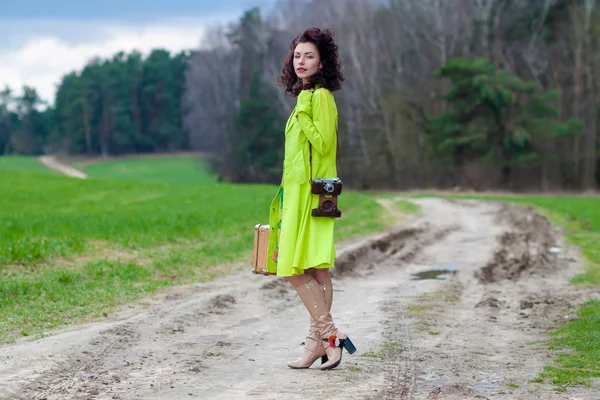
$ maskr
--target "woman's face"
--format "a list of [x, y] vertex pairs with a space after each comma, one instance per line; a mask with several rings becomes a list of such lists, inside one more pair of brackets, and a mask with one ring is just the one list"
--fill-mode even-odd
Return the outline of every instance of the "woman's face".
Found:
[[296, 46], [293, 59], [294, 69], [298, 78], [304, 81], [318, 71], [321, 67], [321, 62], [318, 50], [315, 44], [308, 42], [300, 43]]

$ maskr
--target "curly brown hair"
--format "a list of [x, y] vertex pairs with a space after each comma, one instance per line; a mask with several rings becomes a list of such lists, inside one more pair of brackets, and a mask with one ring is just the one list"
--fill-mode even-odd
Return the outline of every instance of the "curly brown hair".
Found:
[[[324, 87], [333, 92], [341, 89], [341, 83], [344, 79], [341, 69], [342, 63], [338, 54], [338, 46], [334, 43], [333, 32], [329, 29], [322, 30], [314, 27], [307, 29], [293, 40], [290, 46], [290, 52], [286, 57], [283, 66], [281, 75], [278, 79], [279, 84], [286, 87], [286, 93], [292, 96], [298, 96], [303, 89], [313, 88], [317, 85]], [[303, 85], [302, 81], [298, 78], [295, 72], [293, 62], [294, 52], [298, 43], [305, 43], [310, 42], [314, 44], [318, 49], [322, 65], [320, 71], [311, 76], [307, 85]]]

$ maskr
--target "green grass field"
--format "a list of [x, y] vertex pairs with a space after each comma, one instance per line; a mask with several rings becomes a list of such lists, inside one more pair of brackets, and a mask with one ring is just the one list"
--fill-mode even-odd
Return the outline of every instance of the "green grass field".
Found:
[[210, 174], [205, 160], [198, 156], [164, 156], [160, 157], [143, 157], [89, 164], [83, 167], [84, 172], [90, 177], [95, 178], [102, 178], [130, 180], [140, 182], [159, 182], [173, 184], [207, 184], [216, 183], [216, 177]]
[[49, 173], [54, 174], [56, 172], [46, 167], [38, 161], [35, 157], [21, 156], [0, 156], [0, 171], [19, 171], [43, 173]]
[[[206, 280], [231, 271], [217, 266], [243, 260], [249, 266], [255, 223], [267, 221], [269, 204], [277, 189], [272, 185], [193, 184], [199, 182], [210, 182], [211, 178], [196, 177], [187, 170], [188, 182], [182, 179], [175, 184], [149, 182], [152, 174], [145, 168], [138, 168], [139, 174], [130, 173], [128, 178], [146, 177], [139, 182], [120, 179], [73, 179], [57, 175], [7, 171], [0, 171], [0, 192], [10, 194], [0, 198], [0, 342], [9, 342], [20, 336], [34, 336], [53, 328], [94, 318], [108, 311], [113, 306], [136, 299], [165, 286]], [[368, 196], [347, 191], [340, 203], [345, 216], [336, 224], [337, 239], [341, 240], [368, 232], [382, 229], [385, 224], [383, 209]], [[169, 166], [151, 178], [173, 182], [165, 171], [173, 166], [170, 160], [163, 159]]]

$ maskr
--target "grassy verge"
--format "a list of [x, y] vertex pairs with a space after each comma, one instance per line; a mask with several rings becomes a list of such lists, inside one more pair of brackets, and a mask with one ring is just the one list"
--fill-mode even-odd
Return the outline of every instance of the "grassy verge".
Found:
[[[557, 385], [557, 390], [564, 390], [569, 386], [580, 385], [591, 386], [593, 378], [600, 378], [600, 300], [590, 300], [577, 311], [578, 318], [566, 323], [556, 331], [551, 332], [550, 349], [555, 352], [556, 356], [555, 362], [551, 365], [547, 365], [536, 381], [547, 382]], [[580, 248], [587, 262], [582, 273], [573, 277], [571, 283], [575, 285], [600, 285], [600, 198], [572, 198], [550, 199], [543, 198], [528, 201], [528, 203], [541, 208], [541, 212], [555, 223], [568, 229], [567, 240]]]
[[[566, 323], [559, 329], [551, 333], [550, 348], [557, 355], [554, 364], [546, 367], [535, 382], [549, 382], [558, 386], [557, 390], [564, 390], [567, 386], [592, 384], [592, 378], [600, 378], [600, 300], [590, 300], [579, 310], [577, 319]], [[580, 248], [587, 262], [582, 273], [573, 277], [571, 285], [600, 285], [600, 197], [539, 197], [517, 196], [504, 197], [496, 196], [451, 196], [454, 198], [495, 200], [533, 206], [554, 223], [565, 228], [567, 233], [566, 237], [568, 242]]]
[[[8, 194], [0, 198], [0, 343], [10, 342], [20, 336], [37, 336], [50, 329], [99, 317], [117, 305], [136, 299], [166, 286], [207, 280], [230, 271], [216, 267], [250, 259], [254, 224], [267, 220], [270, 200], [274, 197], [276, 188], [270, 185], [171, 185], [147, 182], [137, 183], [118, 180], [78, 180], [56, 175], [0, 171], [0, 192]], [[385, 224], [382, 208], [368, 196], [348, 191], [339, 202], [345, 216], [336, 223], [337, 240], [341, 240], [384, 228]]]
[[430, 335], [434, 336], [440, 333], [434, 330], [437, 324], [437, 316], [444, 313], [448, 304], [457, 302], [460, 296], [460, 287], [456, 286], [452, 286], [447, 289], [423, 294], [415, 298], [414, 302], [407, 307], [407, 311], [411, 316], [419, 321], [416, 327], [417, 331], [426, 332]]
[[421, 208], [418, 204], [402, 199], [394, 199], [394, 205], [398, 211], [399, 211], [405, 214], [413, 214], [418, 213], [421, 209]]
[[547, 366], [536, 381], [548, 381], [561, 387], [579, 385], [590, 386], [593, 378], [600, 378], [600, 300], [591, 300], [578, 311], [579, 318], [569, 322], [551, 334], [550, 348], [556, 352], [557, 357], [555, 361], [555, 365]]

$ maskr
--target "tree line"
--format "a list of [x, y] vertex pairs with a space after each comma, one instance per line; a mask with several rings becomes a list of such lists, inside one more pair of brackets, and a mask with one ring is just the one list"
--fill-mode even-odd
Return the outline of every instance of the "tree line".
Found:
[[[107, 154], [191, 149], [209, 153], [212, 169], [224, 180], [236, 182], [277, 182], [281, 171], [283, 130], [294, 103], [276, 83], [290, 41], [308, 26], [330, 27], [335, 32], [346, 78], [342, 91], [336, 93], [340, 119], [341, 167], [345, 182], [356, 188], [451, 188], [527, 190], [593, 190], [600, 182], [599, 141], [600, 115], [600, 8], [597, 0], [349, 0], [280, 0], [269, 14], [251, 8], [237, 20], [208, 32], [201, 47], [175, 56], [158, 49], [144, 60], [138, 53], [120, 54], [109, 60], [95, 60], [80, 72], [65, 76], [58, 87], [55, 104], [43, 112], [37, 110], [35, 91], [29, 87], [22, 99], [13, 99], [5, 90], [0, 97], [0, 152], [15, 153], [66, 152], [80, 154]], [[18, 106], [7, 108], [10, 101]]]
[[45, 108], [34, 87], [24, 87], [22, 96], [16, 96], [8, 86], [0, 95], [0, 154], [25, 154], [34, 155], [49, 153], [99, 155], [110, 155], [146, 152], [159, 152], [189, 149], [189, 137], [182, 128], [182, 117], [185, 111], [181, 101], [189, 52], [174, 54], [162, 49], [153, 50], [145, 59], [137, 50], [127, 54], [120, 52], [108, 59], [93, 58], [80, 72], [72, 72], [64, 76], [58, 85], [53, 106]]
[[[280, 0], [271, 14], [262, 17], [257, 10], [247, 12], [237, 23], [213, 32], [205, 47], [190, 56], [186, 102], [192, 106], [184, 121], [194, 147], [213, 153], [217, 170], [231, 180], [244, 180], [249, 170], [261, 171], [258, 157], [238, 161], [231, 157], [246, 146], [240, 138], [249, 136], [234, 123], [249, 80], [243, 74], [256, 73], [263, 89], [274, 101], [273, 107], [285, 120], [294, 104], [275, 83], [291, 39], [310, 25], [327, 26], [334, 30], [344, 63], [345, 80], [342, 91], [336, 94], [340, 116], [341, 167], [346, 181], [356, 188], [422, 188], [426, 187], [523, 190], [594, 189], [600, 180], [598, 154], [600, 90], [600, 8], [595, 0], [355, 0], [340, 2], [333, 0]], [[270, 160], [278, 160], [277, 147], [272, 148]], [[272, 143], [279, 141], [282, 131], [276, 131]], [[270, 149], [265, 148], [257, 155], [266, 156]]]

